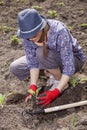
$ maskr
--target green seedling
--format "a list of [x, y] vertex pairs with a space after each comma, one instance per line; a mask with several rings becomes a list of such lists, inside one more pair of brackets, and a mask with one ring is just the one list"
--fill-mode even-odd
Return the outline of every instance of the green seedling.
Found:
[[2, 95], [0, 92], [0, 105], [3, 109], [3, 107], [6, 101], [9, 96], [15, 94], [15, 92], [11, 92], [6, 95]]
[[64, 2], [60, 2], [59, 4], [58, 2], [58, 5], [63, 6], [65, 5]]
[[27, 90], [29, 91], [27, 92], [31, 94], [35, 97], [37, 97], [39, 93], [42, 88], [43, 87], [39, 87], [36, 91], [35, 93], [32, 89]]
[[53, 18], [57, 17], [57, 11], [53, 10], [48, 11], [49, 15], [50, 13], [51, 18]]
[[84, 10], [81, 9], [80, 12], [82, 14], [84, 14]]
[[36, 98], [38, 96], [40, 91], [41, 91], [42, 87], [38, 87], [38, 89], [36, 91]]
[[87, 28], [87, 23], [83, 23], [82, 25], [81, 23], [81, 27], [83, 27]]
[[75, 127], [75, 112], [74, 114], [73, 112], [71, 121], [72, 125], [72, 129], [76, 128]]
[[1, 94], [0, 92], [0, 105], [3, 109], [3, 107], [5, 100], [6, 96]]
[[70, 82], [73, 87], [75, 87], [79, 82], [79, 81], [78, 77], [74, 76], [76, 77], [71, 78]]
[[70, 80], [71, 85], [74, 87], [79, 84], [83, 84], [87, 82], [87, 77], [83, 77], [79, 78], [78, 76], [73, 76]]
[[1, 25], [3, 26], [0, 26], [0, 29], [4, 32], [2, 33], [7, 33], [16, 29], [9, 27], [5, 26]]
[[0, 2], [0, 6], [4, 5], [4, 2], [1, 0]]
[[71, 31], [72, 30], [72, 26], [69, 26], [68, 24], [67, 28]]
[[42, 10], [42, 7], [37, 5], [36, 6], [32, 6], [32, 8], [37, 10], [40, 11]]
[[35, 92], [31, 89], [29, 89], [28, 92], [29, 93], [33, 95], [35, 95]]
[[18, 35], [15, 35], [11, 37], [11, 45], [18, 45], [19, 41], [18, 37], [16, 36]]
[[79, 78], [79, 83], [82, 84], [86, 83], [87, 81], [87, 77], [82, 77], [84, 78]]

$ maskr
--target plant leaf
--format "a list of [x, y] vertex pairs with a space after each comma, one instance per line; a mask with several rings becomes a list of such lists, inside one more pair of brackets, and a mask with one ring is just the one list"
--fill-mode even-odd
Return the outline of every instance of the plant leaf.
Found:
[[35, 92], [31, 89], [29, 89], [28, 92], [29, 93], [33, 95], [35, 95]]
[[3, 106], [5, 99], [5, 95], [0, 94], [0, 106]]

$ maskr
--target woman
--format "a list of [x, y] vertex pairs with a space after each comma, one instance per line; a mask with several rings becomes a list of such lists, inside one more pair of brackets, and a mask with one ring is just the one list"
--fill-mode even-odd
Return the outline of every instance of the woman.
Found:
[[34, 94], [36, 93], [37, 87], [38, 78], [40, 69], [44, 69], [44, 70], [49, 72], [50, 74], [54, 76], [55, 80], [56, 80], [60, 81], [56, 84], [56, 88], [55, 86], [55, 82], [53, 82], [53, 84], [52, 89], [49, 90], [39, 95], [38, 100], [38, 104], [42, 104], [43, 107], [45, 107], [49, 104], [57, 97], [61, 94], [61, 93], [66, 87], [71, 76], [75, 73], [81, 70], [82, 67], [86, 59], [86, 58], [82, 50], [82, 49], [75, 38], [71, 35], [69, 31], [63, 23], [59, 21], [55, 20], [47, 19], [39, 14], [35, 9], [25, 9], [18, 14], [18, 22], [19, 28], [17, 33], [19, 37], [23, 38], [23, 44], [25, 52], [25, 56], [22, 57], [13, 62], [10, 66], [10, 71], [15, 75], [21, 80], [25, 78], [30, 75], [30, 79], [29, 94], [26, 98], [26, 101]]

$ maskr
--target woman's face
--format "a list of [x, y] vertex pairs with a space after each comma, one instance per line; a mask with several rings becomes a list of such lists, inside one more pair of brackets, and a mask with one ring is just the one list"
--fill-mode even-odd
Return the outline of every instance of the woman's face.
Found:
[[28, 40], [35, 42], [33, 43], [37, 44], [35, 45], [42, 46], [42, 42], [40, 40], [42, 36], [42, 30], [40, 31], [33, 37]]

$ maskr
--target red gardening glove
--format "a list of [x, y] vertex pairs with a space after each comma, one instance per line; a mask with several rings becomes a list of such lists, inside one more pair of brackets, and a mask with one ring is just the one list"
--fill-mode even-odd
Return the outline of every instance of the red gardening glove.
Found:
[[38, 100], [38, 104], [41, 104], [43, 108], [44, 107], [45, 107], [51, 103], [55, 98], [59, 96], [61, 92], [56, 88], [55, 89], [51, 91], [52, 90], [47, 91], [43, 93], [37, 98]]
[[29, 88], [28, 93], [29, 93], [27, 97], [25, 98], [25, 102], [27, 102], [30, 98], [31, 100], [32, 95], [35, 95], [37, 88], [37, 86], [33, 84], [29, 86]]

